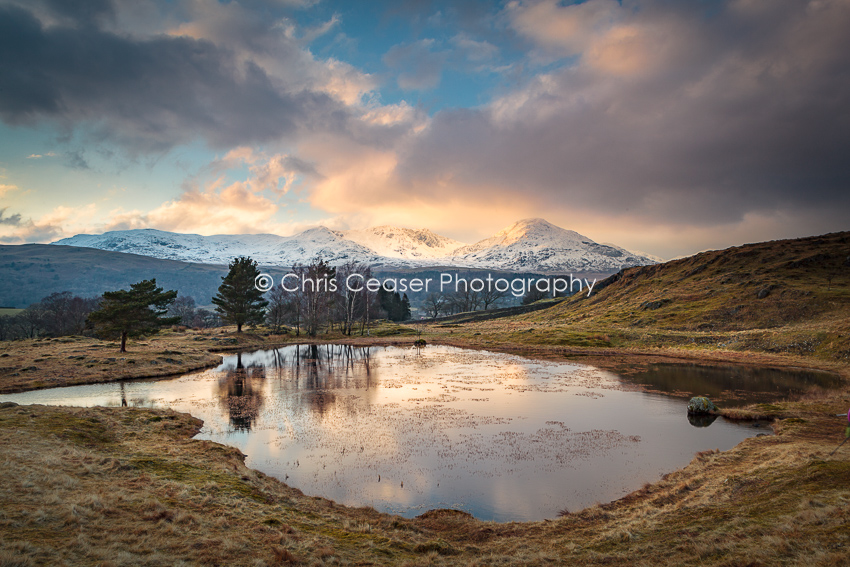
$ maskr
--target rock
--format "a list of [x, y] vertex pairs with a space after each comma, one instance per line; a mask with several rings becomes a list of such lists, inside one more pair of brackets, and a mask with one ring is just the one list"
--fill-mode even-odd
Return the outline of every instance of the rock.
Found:
[[772, 284], [760, 289], [757, 293], [757, 298], [762, 299], [766, 298], [773, 290], [777, 288], [777, 285]]
[[1, 403], [0, 404], [0, 409], [4, 409], [18, 406], [18, 404], [13, 402], [3, 402]]
[[645, 310], [655, 310], [660, 308], [670, 303], [672, 300], [668, 298], [654, 301], [648, 301], [641, 304], [640, 307]]
[[694, 415], [707, 414], [714, 412], [717, 410], [716, 406], [711, 402], [709, 398], [702, 396], [690, 398], [687, 408], [688, 414]]

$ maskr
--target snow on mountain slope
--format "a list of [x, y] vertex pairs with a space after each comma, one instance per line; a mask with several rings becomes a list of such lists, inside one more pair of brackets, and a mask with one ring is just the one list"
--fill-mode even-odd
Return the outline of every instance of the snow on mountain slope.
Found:
[[281, 243], [286, 238], [270, 234], [248, 235], [225, 235], [203, 236], [195, 234], [182, 234], [150, 229], [113, 231], [98, 235], [83, 234], [60, 240], [52, 244], [75, 246], [130, 253], [167, 259], [212, 264], [226, 264], [246, 250], [251, 250], [257, 258]]
[[362, 230], [351, 230], [342, 232], [345, 237], [372, 250], [379, 255], [394, 258], [419, 259], [430, 259], [449, 257], [458, 248], [463, 247], [464, 243], [436, 234], [427, 229], [416, 230], [385, 225]]
[[78, 235], [58, 241], [52, 244], [95, 248], [106, 250], [131, 253], [167, 259], [210, 264], [227, 264], [236, 257], [244, 255], [250, 256], [262, 265], [290, 266], [297, 262], [305, 263], [319, 255], [329, 263], [338, 264], [351, 260], [373, 264], [383, 264], [386, 259], [324, 227], [318, 227], [290, 237], [266, 234], [222, 235], [207, 236], [174, 233], [150, 229], [107, 232], [101, 235]]
[[174, 233], [150, 229], [107, 232], [101, 235], [78, 235], [58, 241], [53, 244], [94, 248], [131, 253], [166, 259], [212, 264], [227, 264], [237, 256], [248, 255], [262, 265], [289, 267], [296, 263], [307, 263], [319, 255], [332, 266], [351, 261], [386, 267], [413, 267], [446, 266], [545, 273], [591, 272], [612, 272], [624, 267], [656, 263], [655, 259], [630, 252], [615, 246], [599, 244], [578, 233], [555, 226], [542, 219], [527, 219], [518, 222], [493, 236], [472, 245], [466, 245], [424, 229], [416, 230], [386, 226], [354, 231], [334, 231], [321, 226], [289, 237], [266, 234], [226, 235], [206, 236]]
[[576, 232], [558, 227], [542, 219], [523, 219], [491, 237], [455, 251], [454, 264], [475, 267], [488, 267], [498, 265], [510, 265], [513, 270], [553, 272], [611, 271], [630, 266], [657, 263], [652, 259], [629, 252], [621, 248], [599, 244]]

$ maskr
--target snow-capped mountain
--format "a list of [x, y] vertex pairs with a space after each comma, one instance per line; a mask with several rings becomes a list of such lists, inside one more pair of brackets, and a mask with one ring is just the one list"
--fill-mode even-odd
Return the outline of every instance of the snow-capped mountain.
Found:
[[385, 225], [362, 230], [352, 230], [340, 232], [347, 238], [373, 251], [377, 254], [392, 258], [420, 259], [431, 259], [447, 257], [452, 255], [456, 249], [463, 247], [464, 243], [436, 234], [427, 229], [416, 230]]
[[498, 265], [511, 266], [518, 271], [560, 272], [567, 271], [579, 272], [590, 271], [600, 272], [615, 271], [622, 267], [658, 263], [651, 259], [614, 246], [599, 244], [577, 232], [560, 228], [541, 218], [521, 220], [491, 237], [472, 245], [456, 249], [453, 255], [457, 264], [473, 267], [488, 267]]
[[578, 233], [555, 226], [542, 219], [527, 219], [518, 222], [493, 236], [468, 246], [425, 229], [420, 230], [383, 226], [363, 230], [335, 231], [323, 227], [313, 228], [293, 236], [285, 237], [269, 234], [224, 235], [206, 236], [174, 233], [152, 229], [113, 231], [98, 235], [78, 235], [58, 241], [54, 244], [132, 253], [166, 259], [209, 264], [227, 264], [236, 256], [248, 255], [262, 265], [288, 267], [296, 263], [307, 263], [318, 255], [333, 266], [352, 261], [388, 268], [448, 266], [519, 272], [556, 273], [583, 272], [612, 272], [624, 267], [657, 263], [656, 259], [630, 252], [617, 246], [599, 244]]

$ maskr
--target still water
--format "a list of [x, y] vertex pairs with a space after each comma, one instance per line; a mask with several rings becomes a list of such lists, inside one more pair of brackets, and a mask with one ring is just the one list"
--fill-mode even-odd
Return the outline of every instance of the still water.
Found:
[[[747, 437], [770, 430], [720, 419], [690, 423], [686, 414], [687, 398], [640, 391], [635, 383], [647, 383], [657, 390], [662, 384], [681, 394], [684, 386], [675, 384], [676, 365], [648, 366], [624, 379], [611, 372], [578, 363], [534, 360], [512, 355], [439, 346], [420, 349], [312, 344], [227, 356], [218, 368], [173, 379], [69, 387], [0, 396], [0, 400], [29, 404], [167, 407], [199, 417], [205, 424], [197, 437], [236, 446], [247, 455], [246, 465], [278, 478], [308, 494], [411, 517], [433, 508], [463, 509], [484, 520], [535, 520], [554, 516], [564, 508], [572, 510], [615, 499], [668, 472], [686, 465], [698, 450], [729, 449]], [[735, 400], [764, 396], [783, 397], [789, 392], [775, 390], [773, 382], [745, 376], [734, 383]], [[707, 388], [722, 388], [729, 369], [681, 366], [679, 374]], [[787, 372], [779, 382], [790, 391], [806, 386], [808, 378], [800, 373], [798, 386]]]

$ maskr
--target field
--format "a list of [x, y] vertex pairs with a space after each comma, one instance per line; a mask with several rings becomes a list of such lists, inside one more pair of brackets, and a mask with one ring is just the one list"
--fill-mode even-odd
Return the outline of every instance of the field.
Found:
[[[768, 243], [704, 254], [656, 267], [627, 269], [590, 298], [572, 298], [546, 309], [509, 318], [453, 323], [377, 324], [366, 337], [319, 336], [318, 342], [343, 340], [366, 344], [411, 344], [420, 334], [428, 342], [514, 352], [540, 357], [573, 358], [606, 368], [659, 358], [823, 369], [842, 376], [845, 387], [727, 412], [730, 418], [770, 418], [776, 435], [750, 438], [728, 452], [699, 452], [688, 466], [617, 501], [533, 523], [486, 523], [455, 511], [432, 511], [410, 520], [307, 496], [283, 483], [247, 468], [236, 450], [191, 438], [200, 425], [195, 418], [167, 411], [132, 408], [88, 409], [8, 406], [0, 408], [0, 436], [4, 448], [0, 477], [0, 567], [36, 565], [472, 565], [632, 564], [637, 565], [845, 565], [850, 540], [850, 442], [833, 452], [844, 439], [850, 396], [850, 273], [848, 233], [795, 241]], [[218, 351], [293, 343], [293, 335], [272, 336], [261, 328], [237, 337], [231, 330], [191, 331], [175, 329], [129, 344], [129, 353], [118, 355], [116, 344], [78, 337], [0, 343], [0, 391], [178, 373], [218, 362]]]

